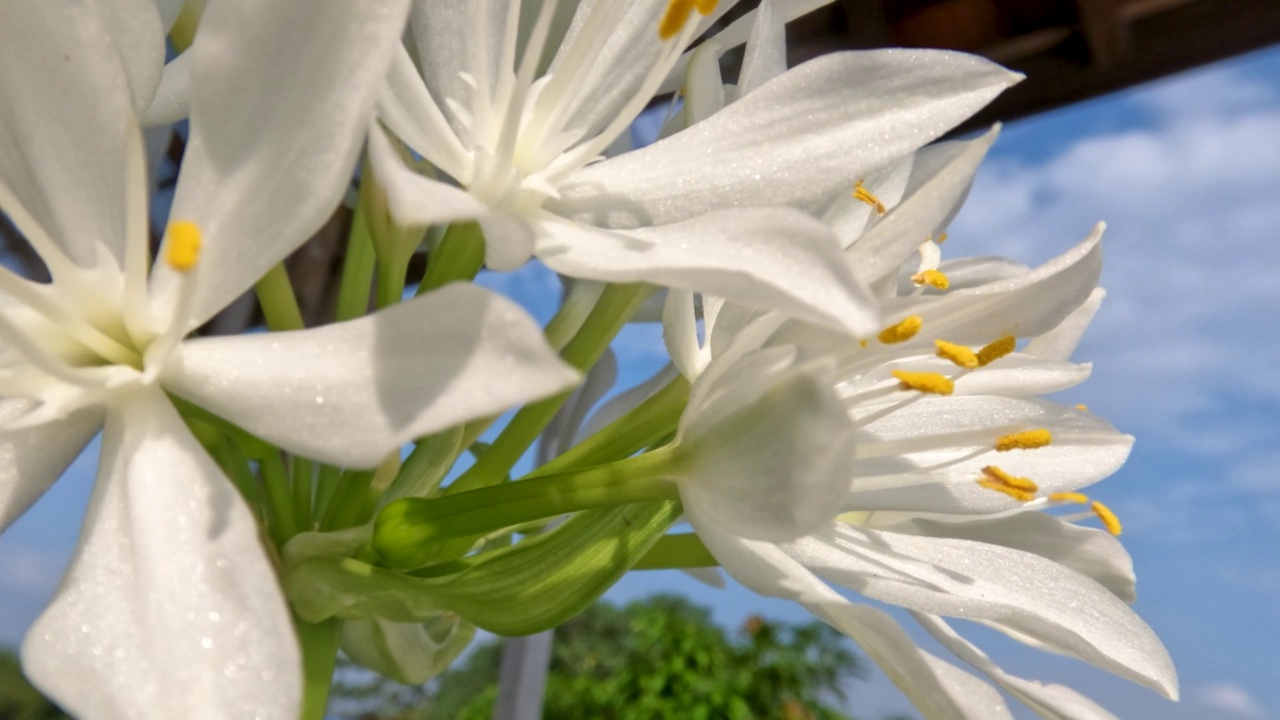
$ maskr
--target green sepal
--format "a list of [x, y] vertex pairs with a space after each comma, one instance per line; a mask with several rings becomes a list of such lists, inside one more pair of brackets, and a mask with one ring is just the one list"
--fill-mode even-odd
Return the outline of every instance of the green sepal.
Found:
[[376, 618], [348, 621], [343, 626], [341, 644], [342, 650], [353, 662], [406, 685], [419, 685], [443, 672], [468, 647], [475, 635], [476, 627], [453, 612], [438, 615], [423, 622], [407, 623], [396, 623]]

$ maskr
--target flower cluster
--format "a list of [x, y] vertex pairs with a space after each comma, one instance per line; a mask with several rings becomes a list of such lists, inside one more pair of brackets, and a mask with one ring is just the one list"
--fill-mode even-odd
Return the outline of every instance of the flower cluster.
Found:
[[[1086, 410], [1040, 399], [1088, 377], [1069, 357], [1099, 304], [1100, 232], [1037, 269], [999, 258], [943, 259], [942, 241], [998, 128], [977, 139], [930, 144], [1020, 78], [983, 58], [935, 50], [844, 51], [786, 69], [784, 24], [822, 2], [769, 0], [725, 23], [732, 1], [500, 1], [19, 0], [0, 10], [0, 209], [48, 269], [48, 283], [0, 267], [0, 530], [22, 514], [101, 432], [101, 463], [77, 550], [60, 587], [21, 648], [25, 673], [66, 709], [82, 718], [322, 718], [336, 651], [401, 682], [422, 682], [444, 670], [480, 629], [514, 636], [551, 628], [577, 613], [627, 572], [677, 567], [714, 580], [719, 566], [756, 593], [792, 599], [855, 640], [928, 718], [1010, 718], [998, 687], [1045, 718], [1105, 718], [1110, 714], [1073, 690], [1007, 674], [943, 618], [964, 618], [1176, 696], [1174, 669], [1161, 643], [1131, 609], [1135, 579], [1114, 512], [1080, 492], [1124, 463], [1132, 440]], [[283, 260], [330, 220], [356, 177], [358, 184], [334, 323], [305, 325]], [[604, 399], [617, 376], [609, 344], [627, 322], [662, 322], [671, 364], [651, 380]], [[565, 279], [561, 307], [546, 326], [472, 279], [538, 261]], [[169, 221], [152, 247], [147, 137], [189, 120]], [[206, 323], [245, 293], [256, 293], [268, 331], [211, 337]], [[631, 150], [627, 131], [646, 107], [675, 92], [658, 142]], [[920, 649], [881, 604], [900, 607], [956, 657], [947, 661]], [[741, 45], [741, 72], [726, 84], [720, 56]], [[512, 471], [536, 443], [541, 464], [522, 477]]]

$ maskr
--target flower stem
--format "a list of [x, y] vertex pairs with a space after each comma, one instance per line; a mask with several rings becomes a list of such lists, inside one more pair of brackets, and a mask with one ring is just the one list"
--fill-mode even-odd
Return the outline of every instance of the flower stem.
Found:
[[[448, 487], [451, 494], [499, 483], [544, 429], [571, 394], [567, 392], [525, 406], [518, 411], [481, 458]], [[652, 291], [648, 285], [633, 284], [629, 285], [612, 285], [605, 289], [596, 305], [561, 354], [565, 362], [584, 371], [596, 362], [626, 322]]]
[[429, 254], [426, 273], [418, 287], [417, 294], [421, 295], [456, 280], [473, 280], [482, 266], [484, 260], [485, 242], [483, 233], [478, 223], [472, 222], [451, 224], [433, 251]]
[[302, 329], [304, 324], [294, 291], [283, 263], [273, 266], [254, 287], [269, 330], [274, 331], [282, 331]]
[[538, 468], [525, 478], [530, 478], [562, 472], [571, 468], [593, 466], [626, 458], [664, 438], [675, 429], [688, 400], [690, 382], [679, 374], [675, 379], [631, 410], [570, 449]]
[[344, 321], [365, 315], [368, 309], [374, 274], [375, 253], [363, 203], [357, 203], [349, 235], [338, 296], [336, 316], [338, 321]]
[[293, 508], [294, 516], [302, 531], [312, 530], [312, 495], [313, 491], [312, 478], [313, 467], [311, 462], [301, 457], [293, 456], [291, 460], [291, 473]]
[[335, 666], [341, 630], [342, 620], [332, 619], [316, 624], [306, 622], [295, 616], [294, 622], [302, 653], [304, 676], [304, 684], [301, 720], [324, 720]]
[[389, 504], [376, 518], [372, 546], [387, 566], [407, 569], [423, 566], [437, 557], [440, 541], [479, 536], [532, 521], [581, 510], [655, 500], [676, 499], [680, 496], [675, 482], [669, 478], [675, 456], [671, 450], [661, 449], [643, 455], [592, 468], [497, 485], [435, 498], [406, 498]]
[[278, 547], [283, 547], [285, 543], [300, 531], [294, 514], [293, 503], [285, 466], [278, 452], [274, 452], [259, 460], [259, 467], [266, 493], [268, 523], [271, 535]]

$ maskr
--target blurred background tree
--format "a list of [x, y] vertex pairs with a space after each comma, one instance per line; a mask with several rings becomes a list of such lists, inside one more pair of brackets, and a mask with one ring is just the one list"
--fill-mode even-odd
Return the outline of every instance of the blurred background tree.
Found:
[[4, 648], [0, 648], [0, 720], [62, 720], [69, 717], [55, 705], [40, 694], [22, 675], [17, 657], [14, 653]]
[[[862, 676], [865, 667], [851, 649], [851, 643], [832, 628], [818, 622], [794, 625], [752, 617], [737, 632], [727, 632], [712, 621], [710, 611], [681, 597], [658, 595], [619, 607], [602, 601], [556, 630], [542, 716], [548, 720], [647, 720], [678, 717], [693, 720], [845, 720], [851, 716], [842, 711], [848, 680]], [[452, 669], [421, 688], [409, 688], [369, 674], [344, 672], [336, 693], [343, 698], [347, 717], [363, 720], [490, 720], [496, 697], [502, 643], [492, 640], [478, 644]]]

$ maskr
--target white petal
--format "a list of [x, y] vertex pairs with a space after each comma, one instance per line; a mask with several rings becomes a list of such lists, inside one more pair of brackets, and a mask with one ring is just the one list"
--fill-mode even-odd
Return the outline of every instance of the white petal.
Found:
[[301, 693], [301, 662], [291, 620], [273, 570], [259, 541], [259, 528], [244, 501], [196, 441], [162, 393], [144, 389], [108, 413], [99, 474], [76, 553], [55, 598], [29, 632], [22, 646], [23, 669], [35, 684], [73, 715], [100, 719], [257, 718], [292, 720], [298, 716]]
[[1032, 337], [1054, 328], [1086, 300], [1096, 285], [1101, 269], [1101, 237], [1104, 226], [1100, 223], [1087, 238], [1070, 250], [1027, 273], [978, 287], [921, 298], [903, 298], [885, 303], [886, 320], [894, 322], [910, 314], [920, 315], [924, 322], [924, 327], [908, 347], [931, 344], [935, 338], [980, 346], [1003, 336]]
[[991, 688], [973, 677], [919, 649], [890, 616], [880, 610], [852, 603], [837, 594], [806, 569], [773, 544], [748, 540], [715, 530], [699, 530], [699, 536], [728, 573], [739, 582], [758, 594], [795, 600], [802, 603], [819, 618], [851, 637], [885, 672], [892, 682], [929, 718], [984, 720], [1010, 717], [1001, 699]]
[[576, 171], [562, 187], [562, 200], [547, 206], [575, 219], [613, 227], [632, 227], [678, 221], [720, 207], [778, 205], [814, 206], [839, 191], [851, 191], [855, 180], [930, 141], [978, 109], [1020, 77], [976, 56], [929, 50], [879, 50], [825, 55], [789, 71], [705, 121], [650, 146]]
[[672, 290], [668, 292], [662, 315], [664, 343], [671, 361], [684, 376], [693, 380], [700, 374], [706, 363], [702, 347], [699, 343], [694, 293], [686, 290]]
[[1088, 698], [1067, 687], [1059, 685], [1047, 685], [1008, 674], [1000, 668], [975, 646], [965, 640], [944, 621], [936, 616], [920, 613], [912, 613], [918, 622], [936, 639], [959, 657], [989, 676], [1011, 695], [1029, 707], [1046, 720], [1115, 720], [1115, 716]]
[[689, 65], [684, 93], [685, 97], [683, 111], [685, 127], [693, 125], [706, 119], [722, 109], [726, 102], [725, 88], [720, 70], [720, 52], [718, 44], [708, 41], [695, 50]]
[[1123, 602], [1090, 578], [1036, 555], [1004, 547], [959, 539], [928, 538], [835, 525], [827, 535], [812, 535], [782, 546], [789, 555], [821, 576], [871, 598], [921, 612], [978, 620], [1016, 637], [1024, 636], [1052, 650], [1075, 657], [1173, 697], [1178, 688], [1170, 656], [1150, 628]]
[[369, 156], [378, 180], [386, 190], [388, 205], [395, 220], [405, 226], [422, 227], [459, 221], [475, 220], [480, 222], [485, 238], [486, 264], [490, 269], [504, 271], [519, 267], [532, 256], [534, 236], [532, 229], [521, 219], [495, 212], [465, 190], [424, 176], [405, 166], [390, 144], [381, 128], [375, 127], [369, 135]]
[[[855, 198], [851, 192], [839, 192], [822, 214], [821, 219], [833, 229], [845, 249], [861, 238], [868, 229], [881, 219], [872, 206]], [[905, 191], [917, 156], [921, 153], [930, 152], [929, 147], [871, 173], [864, 179], [864, 186], [876, 196], [886, 208], [893, 208], [900, 202]]]
[[190, 87], [191, 53], [183, 53], [165, 66], [158, 88], [150, 105], [141, 116], [142, 125], [148, 126], [167, 125], [187, 118], [190, 114]]
[[907, 188], [900, 203], [850, 247], [847, 253], [856, 275], [864, 281], [870, 283], [897, 272], [900, 265], [907, 260], [920, 244], [946, 226], [966, 197], [978, 167], [998, 135], [999, 126], [973, 141], [944, 143], [920, 151], [913, 162]]
[[770, 80], [784, 73], [787, 69], [785, 25], [787, 18], [776, 11], [774, 0], [763, 0], [755, 12], [755, 16], [747, 42], [737, 85], [739, 97], [745, 96]]
[[520, 403], [544, 398], [572, 387], [581, 378], [547, 346], [538, 326], [518, 307], [495, 293], [460, 282], [360, 319], [301, 331], [195, 339], [180, 345], [163, 379], [166, 388], [291, 452], [339, 465], [370, 468], [407, 441], [463, 422], [500, 413]]
[[679, 223], [619, 233], [552, 218], [544, 219], [538, 226], [537, 257], [561, 274], [610, 282], [643, 282], [712, 294], [746, 306], [772, 310], [860, 336], [877, 331], [878, 320], [871, 292], [854, 280], [828, 228], [800, 211], [778, 207], [718, 211]]
[[[304, 3], [262, 3], [251, 0], [220, 0], [207, 8], [191, 53], [191, 131], [171, 217], [195, 222], [205, 234], [191, 325], [198, 325], [235, 299], [323, 225], [348, 188], [357, 154], [371, 119], [374, 101], [407, 15], [408, 0], [361, 3], [333, 0]], [[156, 265], [160, 288], [171, 293], [178, 276], [163, 263]]]
[[1033, 553], [1068, 567], [1097, 581], [1129, 605], [1137, 600], [1132, 560], [1120, 540], [1103, 530], [1083, 527], [1042, 512], [1028, 511], [1005, 517], [964, 519], [915, 519], [884, 528], [891, 531], [935, 537], [959, 538], [998, 545]]
[[679, 471], [679, 491], [689, 518], [706, 518], [729, 532], [748, 538], [773, 541], [794, 538], [826, 524], [835, 515], [848, 487], [848, 477], [854, 461], [854, 429], [832, 389], [827, 367], [816, 364], [791, 367], [789, 347], [758, 351], [734, 361], [728, 369], [719, 373], [716, 359], [695, 384], [680, 423], [675, 446]]
[[1053, 329], [1031, 340], [1023, 351], [1027, 354], [1053, 360], [1067, 360], [1075, 350], [1088, 326], [1097, 312], [1106, 294], [1102, 288], [1095, 288], [1086, 301]]
[[[124, 225], [125, 138], [132, 109], [129, 82], [113, 43], [94, 6], [62, 0], [5, 4], [0, 30], [0, 93], [4, 98], [4, 112], [0, 114], [0, 202], [5, 213], [15, 214], [14, 202], [77, 264], [87, 267], [98, 261], [96, 242], [105, 245], [119, 261], [123, 257]], [[20, 230], [29, 236], [38, 230], [18, 224]]]
[[471, 161], [466, 150], [450, 127], [439, 106], [425, 85], [406, 49], [398, 45], [393, 55], [386, 83], [379, 94], [378, 115], [397, 136], [434, 165], [455, 178], [470, 178]]
[[158, 6], [155, 0], [112, 0], [96, 4], [105, 25], [112, 38], [127, 75], [135, 111], [139, 114], [149, 106], [160, 82], [162, 70], [165, 64], [165, 32]]
[[[82, 409], [63, 419], [15, 430], [0, 429], [0, 532], [30, 507], [62, 474], [102, 426], [103, 412], [97, 407]], [[29, 410], [36, 403], [25, 399], [11, 398], [0, 400], [0, 427]]]
[[[1125, 463], [1134, 439], [1121, 433], [1095, 415], [1041, 400], [984, 396], [926, 397], [864, 426], [859, 438], [859, 459], [846, 509], [968, 514], [998, 512], [1019, 506], [1012, 498], [977, 485], [985, 466], [994, 465], [1013, 475], [1033, 479], [1044, 494], [1078, 490], [1106, 478]], [[1033, 450], [994, 451], [995, 439], [1003, 434], [1043, 427], [1052, 433], [1052, 443]]]

